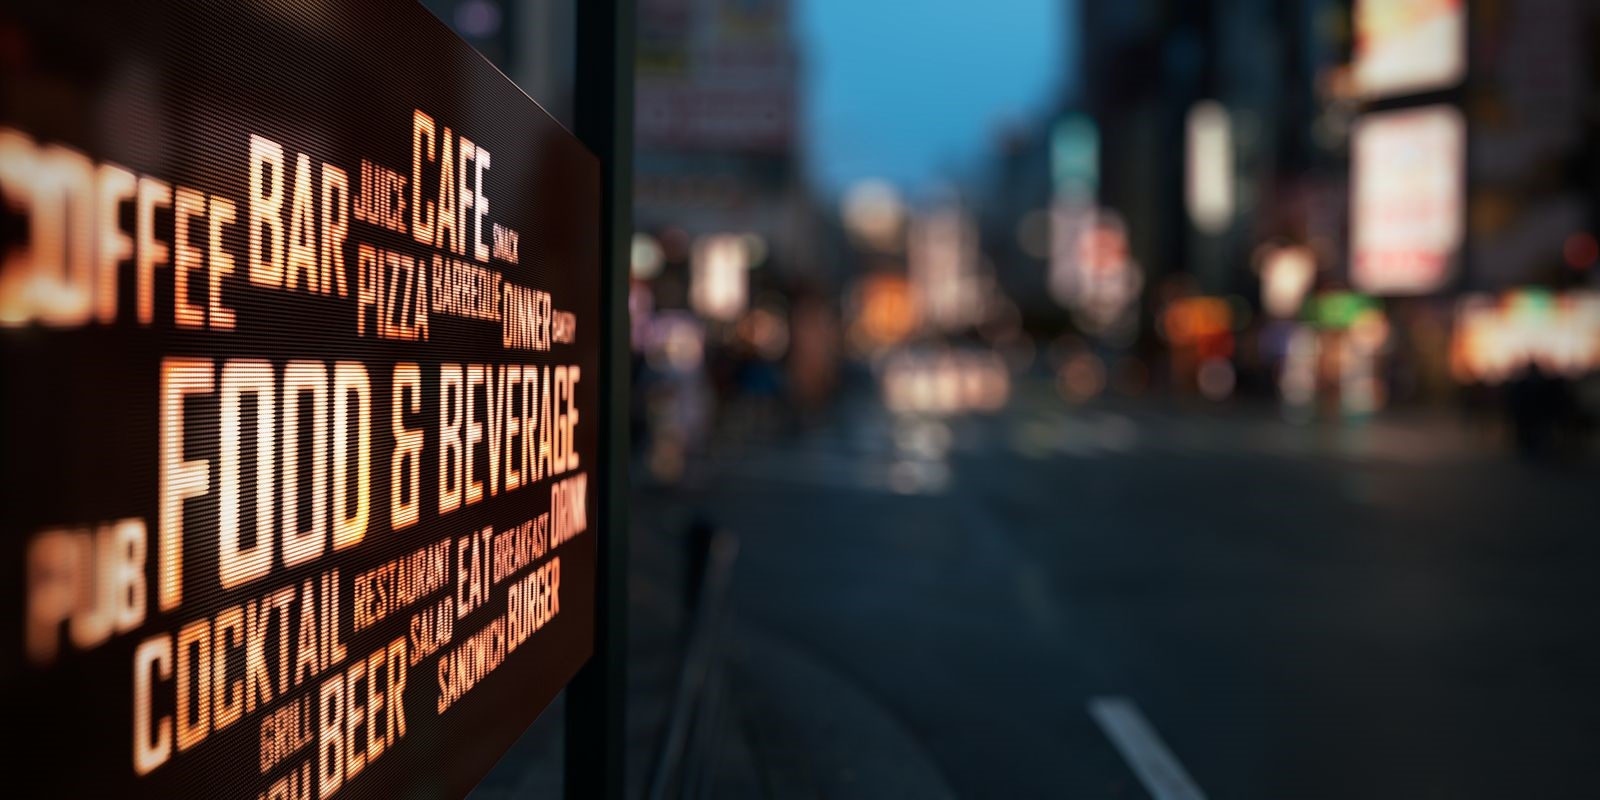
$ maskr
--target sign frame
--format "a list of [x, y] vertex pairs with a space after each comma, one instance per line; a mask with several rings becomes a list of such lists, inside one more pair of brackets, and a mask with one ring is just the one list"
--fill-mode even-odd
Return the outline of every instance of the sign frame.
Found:
[[602, 521], [596, 540], [593, 652], [589, 661], [568, 685], [565, 718], [564, 796], [570, 800], [624, 797], [626, 765], [626, 720], [627, 570], [629, 525], [629, 404], [631, 396], [631, 346], [628, 301], [632, 233], [635, 0], [577, 0], [573, 129], [582, 143], [599, 159], [601, 167], [601, 346], [602, 370], [601, 459], [597, 482]]

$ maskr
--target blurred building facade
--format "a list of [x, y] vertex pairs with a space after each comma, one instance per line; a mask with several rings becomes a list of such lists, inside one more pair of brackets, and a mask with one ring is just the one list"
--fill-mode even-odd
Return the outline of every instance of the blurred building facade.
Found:
[[[1080, 110], [1091, 116], [1100, 133], [1095, 203], [1124, 220], [1127, 247], [1146, 279], [1144, 349], [1168, 349], [1160, 312], [1178, 294], [1229, 297], [1240, 344], [1231, 357], [1268, 371], [1281, 368], [1292, 326], [1263, 324], [1265, 265], [1303, 262], [1272, 257], [1286, 247], [1309, 253], [1315, 270], [1294, 321], [1336, 330], [1321, 349], [1342, 348], [1344, 313], [1316, 319], [1316, 309], [1370, 309], [1380, 318], [1383, 337], [1366, 368], [1385, 396], [1436, 396], [1459, 304], [1511, 302], [1518, 290], [1552, 293], [1554, 307], [1585, 303], [1581, 291], [1594, 286], [1600, 168], [1596, 156], [1596, 60], [1587, 43], [1596, 31], [1600, 10], [1592, 0], [1392, 0], [1200, 0], [1184, 3], [1139, 1], [1075, 4], [1083, 81], [1060, 102], [1063, 116]], [[1041, 174], [1049, 137], [1042, 130], [1006, 148], [993, 169], [1000, 184], [1038, 195], [1017, 173]], [[988, 226], [998, 234], [1027, 212], [1013, 208]], [[1590, 334], [1563, 329], [1548, 335], [1586, 341]]]
[[[1104, 361], [1137, 359], [1178, 388], [1196, 388], [1202, 361], [1227, 361], [1228, 387], [1282, 394], [1302, 382], [1350, 400], [1349, 375], [1359, 375], [1358, 410], [1405, 398], [1440, 401], [1486, 374], [1504, 378], [1538, 356], [1576, 377], [1600, 367], [1590, 330], [1600, 244], [1600, 61], [1588, 43], [1600, 29], [1598, 0], [1130, 0], [1116, 3], [1066, 2], [1073, 57], [1052, 107], [999, 133], [978, 178], [959, 186], [959, 206], [974, 216], [975, 263], [1007, 300], [1001, 305], [1040, 341], [1065, 337]], [[850, 316], [855, 276], [908, 278], [906, 252], [864, 251], [808, 185], [802, 102], [804, 71], [791, 0], [640, 0], [637, 10], [636, 224], [653, 256], [648, 309], [694, 310], [695, 253], [704, 254], [701, 277], [738, 262], [738, 285], [701, 286], [710, 349], [758, 305], [785, 316], [798, 289], [814, 307]], [[573, 0], [425, 0], [427, 5], [563, 121], [571, 121]], [[1170, 318], [1223, 326], [1179, 342], [1168, 335]], [[1360, 319], [1365, 344], [1352, 356], [1347, 332]]]
[[635, 228], [660, 240], [665, 257], [664, 285], [656, 297], [660, 305], [682, 304], [672, 286], [692, 255], [694, 239], [721, 234], [754, 235], [764, 244], [750, 268], [785, 273], [799, 270], [804, 262], [806, 208], [800, 143], [800, 62], [794, 38], [792, 12], [788, 0], [642, 0], [637, 8]]
[[[1190, 273], [1207, 293], [1243, 292], [1252, 285], [1247, 267], [1254, 240], [1304, 226], [1288, 217], [1328, 162], [1338, 160], [1331, 147], [1319, 147], [1317, 82], [1320, 73], [1337, 64], [1347, 44], [1342, 41], [1340, 13], [1349, 4], [1319, 0], [1285, 3], [1266, 0], [1203, 0], [1177, 4], [1144, 0], [1124, 4], [1082, 3], [1080, 9], [1085, 87], [1081, 101], [1101, 127], [1100, 202], [1127, 219], [1131, 250], [1153, 280], [1174, 272]], [[1222, 224], [1200, 229], [1186, 210], [1186, 143], [1191, 112], [1203, 101], [1215, 101], [1225, 113], [1232, 164], [1222, 191], [1231, 197], [1231, 212]]]

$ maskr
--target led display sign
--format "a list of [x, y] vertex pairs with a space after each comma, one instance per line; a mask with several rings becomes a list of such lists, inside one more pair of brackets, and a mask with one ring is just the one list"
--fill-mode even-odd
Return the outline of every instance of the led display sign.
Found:
[[8, 790], [20, 796], [325, 798], [459, 795], [467, 791], [582, 665], [592, 651], [599, 401], [599, 164], [578, 141], [416, 3], [269, 0], [232, 4], [146, 2], [0, 3], [0, 491], [4, 492], [0, 672], [10, 744]]

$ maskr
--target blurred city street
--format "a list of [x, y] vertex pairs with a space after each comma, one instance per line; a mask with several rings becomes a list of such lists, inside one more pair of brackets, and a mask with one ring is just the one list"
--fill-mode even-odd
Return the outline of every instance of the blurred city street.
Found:
[[0, 540], [10, 572], [0, 606], [0, 695], [21, 739], [6, 796], [647, 800], [889, 798], [1204, 800], [1600, 798], [1600, 128], [1600, 0], [259, 0], [237, 3], [0, 0]]
[[[1599, 779], [1600, 715], [1596, 516], [1600, 481], [1600, 93], [1592, 49], [1600, 8], [1587, 0], [1016, 1], [993, 8], [950, 0], [642, 0], [637, 4], [630, 271], [629, 795], [652, 797], [1502, 798], [1588, 796]], [[558, 66], [548, 69], [569, 2], [429, 1], [563, 120], [574, 98]], [[550, 764], [556, 722], [517, 750]]]
[[[1582, 520], [1598, 511], [1596, 469], [1519, 463], [1485, 451], [1450, 418], [1419, 417], [1353, 427], [1287, 426], [1268, 408], [1197, 409], [1150, 402], [1066, 409], [1047, 387], [1020, 387], [1012, 407], [991, 418], [895, 418], [861, 398], [836, 423], [797, 437], [744, 446], [694, 469], [673, 503], [708, 516], [739, 538], [723, 673], [731, 701], [714, 743], [717, 796], [1143, 797], [1143, 789], [1085, 709], [1092, 697], [1122, 695], [1134, 701], [1203, 791], [1212, 797], [1553, 797], [1597, 777], [1594, 613], [1600, 593], [1588, 568], [1600, 547]], [[661, 513], [662, 495], [643, 489], [635, 514], [646, 521]], [[1584, 496], [1583, 514], [1562, 502]]]

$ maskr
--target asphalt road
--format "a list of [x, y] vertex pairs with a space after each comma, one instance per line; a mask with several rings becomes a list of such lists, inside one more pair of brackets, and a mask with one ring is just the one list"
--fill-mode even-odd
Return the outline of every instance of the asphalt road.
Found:
[[[1410, 418], [1352, 426], [1292, 427], [1265, 410], [1158, 406], [1071, 408], [1035, 390], [998, 417], [901, 420], [866, 405], [799, 439], [739, 448], [712, 461], [672, 503], [703, 510], [740, 537], [726, 675], [733, 713], [722, 743], [721, 795], [789, 797], [1146, 797], [1150, 791], [1087, 708], [1096, 697], [1125, 697], [1164, 744], [1172, 763], [1208, 798], [1596, 797], [1600, 781], [1600, 472], [1592, 465], [1525, 464], [1464, 435], [1446, 419]], [[1184, 797], [1182, 775], [1159, 792]]]

